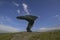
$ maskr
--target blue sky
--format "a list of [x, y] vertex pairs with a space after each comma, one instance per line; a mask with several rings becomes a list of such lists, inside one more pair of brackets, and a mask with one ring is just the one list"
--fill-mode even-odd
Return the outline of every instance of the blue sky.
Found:
[[0, 0], [0, 25], [5, 25], [9, 27], [10, 27], [10, 26], [14, 28], [19, 29], [19, 31], [25, 31], [28, 23], [27, 21], [21, 20], [16, 19], [16, 17], [20, 15], [20, 16], [25, 15], [31, 15], [29, 14], [33, 15], [38, 16], [38, 18], [35, 22], [34, 26], [33, 26], [32, 30], [39, 30], [41, 28], [48, 28], [46, 27], [50, 28], [55, 27], [60, 27], [60, 0]]

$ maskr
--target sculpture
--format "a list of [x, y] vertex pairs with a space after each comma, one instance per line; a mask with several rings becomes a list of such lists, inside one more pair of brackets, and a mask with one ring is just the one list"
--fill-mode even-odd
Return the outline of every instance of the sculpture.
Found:
[[28, 21], [28, 25], [26, 29], [28, 33], [29, 32], [32, 32], [31, 29], [34, 23], [34, 21], [39, 17], [31, 15], [30, 15], [27, 15], [23, 16], [18, 16], [15, 18], [24, 20]]

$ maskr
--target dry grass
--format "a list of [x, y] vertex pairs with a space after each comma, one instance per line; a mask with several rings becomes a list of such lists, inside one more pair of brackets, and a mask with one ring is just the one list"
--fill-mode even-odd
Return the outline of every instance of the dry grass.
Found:
[[50, 32], [25, 32], [15, 33], [11, 34], [13, 33], [1, 34], [0, 35], [0, 40], [60, 40], [60, 31], [54, 31]]

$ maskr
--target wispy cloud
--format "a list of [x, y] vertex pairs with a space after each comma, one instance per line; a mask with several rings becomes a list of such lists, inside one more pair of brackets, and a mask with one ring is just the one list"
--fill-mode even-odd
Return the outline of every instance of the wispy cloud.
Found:
[[59, 15], [54, 15], [56, 16], [52, 16], [55, 17], [59, 17]]
[[1, 23], [6, 22], [12, 22], [12, 19], [7, 16], [0, 16], [0, 21]]
[[13, 1], [12, 3], [16, 6], [19, 7], [19, 4]]
[[0, 24], [0, 33], [4, 33], [13, 32], [11, 33], [15, 32], [19, 32], [19, 30], [17, 28], [5, 25]]
[[20, 10], [19, 9], [17, 10], [18, 14], [20, 14]]
[[[12, 3], [18, 8], [19, 8], [19, 4], [13, 1]], [[20, 14], [20, 9], [17, 9], [17, 13]]]
[[17, 25], [21, 25], [20, 24], [16, 22], [11, 18], [8, 16], [0, 16], [0, 24], [3, 24], [12, 25], [16, 27]]
[[30, 14], [28, 10], [28, 5], [24, 3], [22, 4], [25, 12], [29, 15]]
[[55, 30], [60, 30], [60, 27], [52, 27], [50, 28], [39, 28], [39, 32], [43, 32]]
[[52, 17], [56, 18], [59, 22], [60, 20], [60, 15], [56, 15]]
[[10, 18], [7, 16], [0, 16], [0, 20], [5, 21], [12, 21], [11, 18]]

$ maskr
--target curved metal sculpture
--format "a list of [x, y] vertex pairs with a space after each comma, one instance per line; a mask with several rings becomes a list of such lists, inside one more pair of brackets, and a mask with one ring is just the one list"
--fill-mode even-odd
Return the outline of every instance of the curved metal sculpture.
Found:
[[27, 15], [23, 16], [18, 16], [15, 18], [25, 20], [29, 22], [27, 28], [26, 27], [27, 32], [32, 32], [31, 29], [34, 23], [34, 21], [39, 17], [30, 15]]

